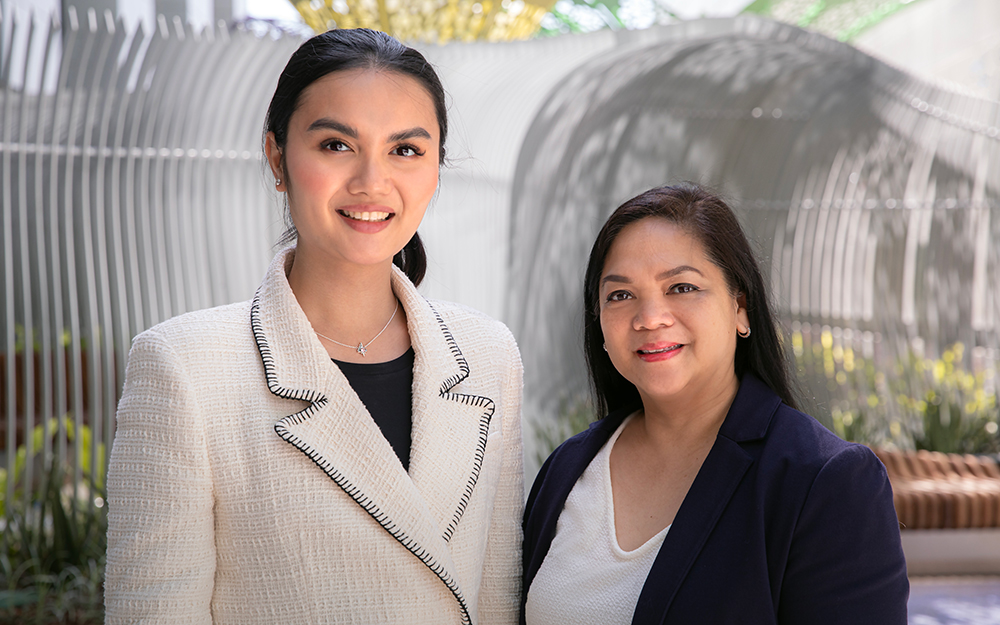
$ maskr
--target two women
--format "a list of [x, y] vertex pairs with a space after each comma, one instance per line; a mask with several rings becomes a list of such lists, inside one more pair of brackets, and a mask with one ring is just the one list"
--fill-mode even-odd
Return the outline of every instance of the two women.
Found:
[[[294, 226], [252, 301], [177, 317], [136, 337], [130, 357], [109, 476], [109, 543], [106, 587], [107, 623], [496, 623], [516, 621], [521, 593], [520, 359], [505, 327], [461, 306], [424, 300], [416, 290], [426, 265], [416, 230], [437, 186], [447, 128], [441, 83], [421, 55], [379, 32], [334, 30], [311, 39], [294, 54], [281, 76], [268, 112], [264, 152]], [[842, 442], [794, 408], [762, 281], [737, 222], [725, 204], [696, 189], [664, 188], [645, 193], [617, 210], [597, 239], [586, 276], [586, 352], [604, 419], [557, 450], [539, 473], [524, 519], [525, 616], [528, 623], [905, 623], [906, 577], [888, 483], [880, 463], [863, 447]]]
[[760, 272], [734, 214], [721, 200], [696, 187], [663, 187], [642, 194], [617, 208], [596, 238], [585, 277], [585, 350], [600, 413], [608, 415], [559, 447], [541, 469], [529, 496], [524, 521], [524, 617], [528, 625], [637, 623], [905, 624], [908, 584], [890, 486], [884, 469], [870, 449], [838, 439], [812, 418], [794, 410], [785, 365]]
[[264, 152], [294, 226], [252, 301], [188, 314], [165, 322], [137, 336], [131, 349], [108, 480], [109, 518], [106, 596], [107, 623], [502, 623], [516, 622], [519, 599], [522, 489], [520, 421], [521, 366], [515, 343], [504, 326], [462, 306], [425, 300], [416, 290], [427, 264], [416, 230], [436, 190], [447, 130], [443, 88], [421, 54], [374, 30], [334, 30], [310, 39], [291, 57], [280, 78], [267, 115]]

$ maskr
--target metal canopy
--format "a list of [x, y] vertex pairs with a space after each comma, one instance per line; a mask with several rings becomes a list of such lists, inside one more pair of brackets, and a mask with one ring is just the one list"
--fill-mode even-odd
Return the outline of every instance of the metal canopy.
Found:
[[[518, 338], [526, 369], [526, 405], [547, 417], [587, 395], [582, 350], [582, 275], [597, 231], [615, 206], [657, 184], [693, 181], [712, 186], [728, 197], [757, 245], [762, 266], [770, 280], [786, 339], [818, 343], [824, 334], [884, 365], [913, 347], [934, 355], [956, 340], [977, 348], [977, 357], [995, 359], [1000, 308], [1000, 202], [1000, 104], [959, 95], [917, 80], [846, 45], [791, 26], [749, 16], [679, 26], [659, 43], [617, 52], [584, 64], [554, 88], [526, 134], [512, 190], [511, 289], [506, 318]], [[834, 390], [821, 367], [806, 372], [805, 404], [828, 418]]]

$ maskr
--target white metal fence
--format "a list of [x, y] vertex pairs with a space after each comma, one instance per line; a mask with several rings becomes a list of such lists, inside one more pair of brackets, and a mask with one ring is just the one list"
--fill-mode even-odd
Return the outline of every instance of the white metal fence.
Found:
[[159, 20], [154, 32], [128, 32], [108, 14], [70, 12], [67, 25], [51, 20], [9, 18], [0, 52], [0, 237], [2, 284], [0, 323], [0, 457], [4, 458], [0, 494], [6, 503], [28, 501], [53, 459], [72, 467], [73, 489], [100, 487], [114, 428], [114, 413], [131, 338], [137, 332], [179, 312], [249, 298], [265, 267], [282, 221], [262, 183], [259, 142], [264, 110], [278, 74], [299, 40], [220, 29], [196, 33], [178, 21]]

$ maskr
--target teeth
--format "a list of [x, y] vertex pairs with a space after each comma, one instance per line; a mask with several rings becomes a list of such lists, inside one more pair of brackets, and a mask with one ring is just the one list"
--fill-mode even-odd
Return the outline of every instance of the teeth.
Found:
[[673, 346], [656, 350], [637, 350], [641, 353], [646, 354], [651, 354], [662, 353], [678, 349], [682, 345], [675, 345]]
[[360, 212], [341, 210], [340, 212], [352, 219], [369, 222], [375, 222], [387, 220], [390, 214], [391, 213], [377, 211], [367, 212], [369, 211]]

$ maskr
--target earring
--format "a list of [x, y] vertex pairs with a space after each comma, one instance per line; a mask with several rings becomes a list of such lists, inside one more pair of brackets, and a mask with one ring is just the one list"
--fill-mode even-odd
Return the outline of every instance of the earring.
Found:
[[738, 329], [737, 334], [742, 338], [748, 338], [751, 334], [751, 330], [749, 326], [747, 326], [745, 333], [741, 332]]
[[603, 346], [604, 351], [608, 352], [607, 348], [606, 343], [604, 343]]
[[275, 183], [276, 187], [280, 187], [281, 183], [281, 179], [276, 179]]

